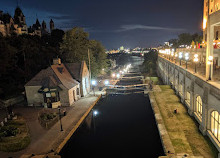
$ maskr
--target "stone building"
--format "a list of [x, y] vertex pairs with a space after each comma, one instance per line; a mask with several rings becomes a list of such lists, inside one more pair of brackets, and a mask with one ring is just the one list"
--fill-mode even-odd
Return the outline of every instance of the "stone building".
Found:
[[17, 35], [23, 34], [27, 34], [27, 27], [24, 14], [23, 14], [22, 10], [18, 7], [15, 9], [14, 18], [12, 18], [10, 14], [6, 13], [3, 13], [3, 11], [0, 11], [0, 33], [4, 36], [9, 35], [9, 36], [14, 33], [15, 34], [19, 34]]
[[[193, 116], [197, 121], [199, 125], [199, 128], [203, 135], [207, 135], [220, 153], [220, 84], [213, 82], [207, 82], [205, 78], [203, 78], [199, 75], [197, 75], [193, 72], [189, 71], [183, 67], [182, 67], [167, 59], [159, 55], [157, 65], [158, 63], [158, 74], [161, 78], [165, 84], [170, 85], [174, 89], [176, 93], [180, 98], [182, 103], [186, 105], [189, 115]], [[217, 156], [220, 158], [220, 154]]]
[[70, 74], [65, 65], [60, 62], [60, 60], [56, 59], [55, 59], [52, 66], [51, 66], [46, 69], [42, 70], [25, 85], [25, 89], [27, 100], [29, 106], [42, 106], [55, 108], [58, 106], [70, 106], [81, 97], [80, 90], [80, 83], [74, 79], [73, 78]]
[[[204, 4], [203, 23], [203, 43], [205, 43], [206, 47], [206, 78], [208, 79], [211, 74], [211, 79], [213, 75], [213, 60], [214, 60], [218, 63], [220, 63], [220, 50], [219, 52], [220, 44], [219, 36], [220, 26], [220, 0], [204, 0]], [[210, 68], [211, 66], [211, 70]]]
[[[25, 34], [36, 35], [41, 36], [45, 34], [49, 34], [49, 30], [48, 32], [46, 25], [46, 23], [44, 20], [41, 25], [38, 19], [36, 19], [36, 23], [34, 24], [28, 28], [26, 23], [26, 19], [20, 7], [16, 7], [13, 19], [11, 15], [7, 13], [3, 13], [3, 11], [0, 11], [0, 33], [4, 36], [9, 36], [13, 34], [22, 35], [20, 34]], [[50, 21], [50, 33], [53, 29], [54, 31], [54, 23], [52, 19]]]
[[86, 96], [90, 91], [90, 87], [89, 72], [85, 62], [77, 63], [71, 63], [63, 64], [59, 58], [53, 60], [53, 65], [46, 69], [42, 70], [25, 85], [25, 89], [27, 100], [29, 106], [40, 106], [56, 108], [58, 106], [70, 106], [82, 96]]
[[77, 80], [80, 84], [80, 90], [81, 94], [83, 97], [87, 95], [90, 91], [90, 74], [87, 66], [85, 61], [81, 61], [83, 62], [73, 63], [65, 63], [65, 65], [72, 76], [73, 78]]
[[[41, 25], [39, 21], [37, 18], [35, 23], [36, 24], [34, 24], [28, 28], [28, 34], [32, 35], [36, 35], [41, 36], [47, 34], [49, 34], [49, 30], [48, 32], [47, 27], [45, 20], [44, 22], [44, 19]], [[50, 31], [51, 33], [53, 29], [54, 31], [54, 23], [52, 19], [50, 21]]]

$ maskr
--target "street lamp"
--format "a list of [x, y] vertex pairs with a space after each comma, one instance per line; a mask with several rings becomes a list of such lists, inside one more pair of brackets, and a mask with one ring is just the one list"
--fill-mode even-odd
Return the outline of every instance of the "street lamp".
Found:
[[116, 76], [116, 74], [114, 72], [112, 75], [112, 78], [115, 78]]
[[213, 56], [209, 56], [208, 59], [208, 64], [210, 69], [209, 72], [209, 80], [211, 80], [211, 69], [213, 60]]
[[187, 62], [189, 59], [189, 53], [185, 53], [185, 57], [186, 65], [186, 70], [187, 68]]
[[180, 65], [181, 67], [181, 60], [183, 56], [181, 52], [179, 53]]
[[175, 55], [175, 63], [176, 65], [177, 56], [178, 58], [177, 52]]
[[196, 67], [196, 65], [198, 61], [198, 54], [195, 54], [194, 56], [195, 68], [195, 74], [197, 72]]
[[95, 97], [95, 87], [97, 83], [95, 80], [93, 80], [91, 81], [92, 85], [92, 89]]
[[105, 86], [108, 86], [109, 84], [109, 80], [105, 80], [104, 82]]
[[115, 76], [118, 78], [120, 78], [120, 74], [119, 73]]
[[60, 125], [61, 131], [63, 131], [61, 119], [61, 114], [60, 110], [62, 109], [58, 108], [59, 114]]
[[171, 53], [172, 59], [173, 62], [174, 53], [173, 50]]

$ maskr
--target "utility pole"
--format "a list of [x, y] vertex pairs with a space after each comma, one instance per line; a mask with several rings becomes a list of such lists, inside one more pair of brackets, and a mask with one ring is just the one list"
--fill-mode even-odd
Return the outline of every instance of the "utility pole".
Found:
[[90, 81], [90, 89], [91, 87], [91, 68], [90, 57], [90, 53], [88, 48], [88, 57], [89, 65], [89, 69]]

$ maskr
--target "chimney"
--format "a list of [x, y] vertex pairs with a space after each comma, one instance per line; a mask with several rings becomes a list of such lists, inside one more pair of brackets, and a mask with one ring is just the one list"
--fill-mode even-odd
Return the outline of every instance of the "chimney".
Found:
[[60, 58], [57, 58], [53, 59], [53, 65], [61, 65], [61, 59]]

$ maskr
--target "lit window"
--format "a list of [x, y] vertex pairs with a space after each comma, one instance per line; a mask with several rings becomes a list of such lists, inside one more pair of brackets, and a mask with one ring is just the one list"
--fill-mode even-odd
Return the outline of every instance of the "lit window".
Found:
[[200, 96], [199, 95], [196, 99], [196, 112], [201, 119], [202, 119], [202, 100]]
[[187, 91], [186, 94], [186, 101], [187, 105], [191, 106], [190, 105], [190, 92]]
[[215, 136], [218, 141], [220, 141], [220, 122], [219, 124], [220, 120], [220, 117], [218, 112], [217, 111], [213, 111], [211, 114], [211, 131], [214, 136]]

